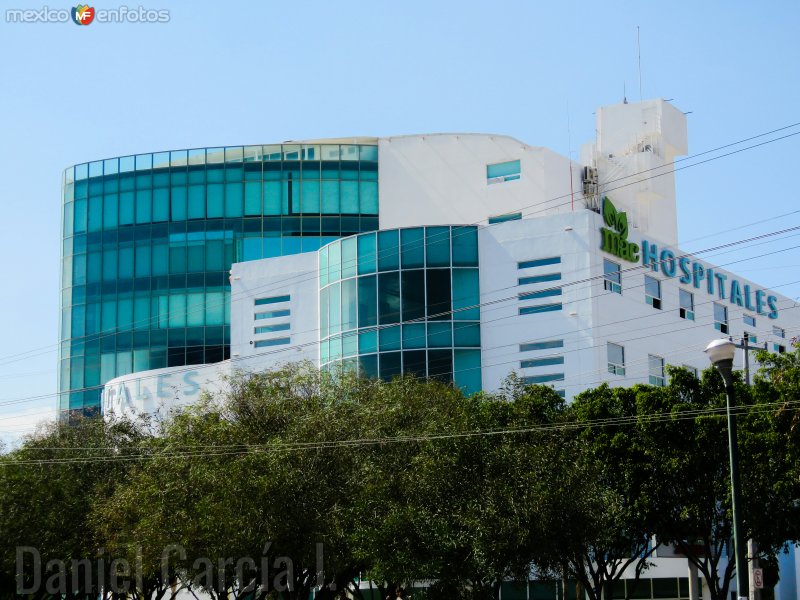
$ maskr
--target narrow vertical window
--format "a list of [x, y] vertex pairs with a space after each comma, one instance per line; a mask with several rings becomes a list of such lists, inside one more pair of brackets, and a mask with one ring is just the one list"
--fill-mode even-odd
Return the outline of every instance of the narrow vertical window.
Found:
[[608, 372], [616, 375], [625, 375], [625, 368], [624, 347], [614, 343], [608, 342], [607, 344]]
[[603, 267], [604, 269], [604, 289], [611, 292], [621, 294], [621, 281], [620, 264], [614, 262], [606, 259], [604, 259]]
[[661, 309], [662, 305], [661, 292], [661, 282], [657, 279], [647, 275], [645, 275], [645, 297], [646, 303], [657, 309]]
[[727, 307], [717, 303], [713, 303], [714, 323], [714, 327], [722, 333], [725, 334], [729, 333], [728, 314]]
[[694, 307], [694, 301], [693, 294], [683, 289], [679, 289], [679, 301], [680, 307], [679, 312], [680, 318], [691, 320], [695, 320]]
[[666, 381], [664, 363], [664, 359], [661, 357], [653, 355], [648, 355], [649, 373], [649, 383], [655, 386], [662, 387], [666, 385]]

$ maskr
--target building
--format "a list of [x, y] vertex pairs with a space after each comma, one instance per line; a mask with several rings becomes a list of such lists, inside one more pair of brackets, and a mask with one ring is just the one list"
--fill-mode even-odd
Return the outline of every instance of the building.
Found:
[[[712, 263], [701, 251], [690, 256], [679, 249], [673, 159], [688, 152], [686, 120], [682, 112], [663, 100], [599, 108], [596, 140], [582, 149], [581, 163], [503, 135], [449, 134], [308, 141], [278, 145], [204, 149], [141, 155], [83, 164], [68, 170], [64, 185], [64, 263], [62, 293], [60, 407], [63, 415], [96, 411], [102, 402], [105, 411], [143, 410], [150, 412], [193, 401], [202, 389], [214, 389], [231, 369], [262, 369], [306, 359], [325, 369], [341, 365], [368, 376], [389, 378], [403, 372], [450, 380], [468, 392], [497, 389], [512, 370], [527, 382], [551, 385], [567, 399], [605, 380], [613, 385], [665, 384], [667, 363], [699, 371], [709, 365], [703, 351], [710, 340], [729, 335], [780, 353], [800, 326], [796, 302]], [[658, 577], [685, 579], [686, 562], [661, 558]], [[793, 553], [781, 572], [797, 573], [798, 557]], [[797, 587], [794, 576], [780, 583], [789, 598]]]

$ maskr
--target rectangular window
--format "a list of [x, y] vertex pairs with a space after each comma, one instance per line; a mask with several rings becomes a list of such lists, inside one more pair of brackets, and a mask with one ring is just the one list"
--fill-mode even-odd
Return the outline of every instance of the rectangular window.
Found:
[[693, 294], [683, 289], [679, 289], [679, 302], [680, 306], [679, 311], [680, 318], [691, 320], [695, 320], [694, 307], [694, 301]]
[[729, 332], [728, 315], [727, 307], [717, 303], [713, 303], [714, 325], [715, 329], [719, 330], [721, 333], [726, 334]]
[[289, 316], [291, 311], [288, 308], [283, 310], [279, 310], [263, 312], [255, 314], [255, 319], [258, 320], [268, 319], [280, 317]]
[[561, 273], [551, 273], [549, 274], [518, 278], [518, 285], [524, 285], [557, 281], [561, 281]]
[[561, 262], [561, 257], [547, 257], [549, 258], [538, 259], [518, 262], [518, 269], [523, 269], [560, 264]]
[[773, 351], [781, 354], [786, 352], [786, 350], [785, 346], [775, 343], [773, 345]]
[[521, 172], [521, 165], [520, 160], [516, 160], [489, 165], [487, 165], [487, 184], [501, 183], [507, 181], [516, 180], [520, 178]]
[[519, 314], [524, 315], [558, 311], [562, 310], [562, 303], [555, 303], [553, 304], [547, 304], [535, 306], [523, 307], [519, 308]]
[[648, 355], [649, 375], [649, 381], [650, 385], [662, 387], [666, 385], [666, 381], [664, 363], [664, 359], [661, 357], [653, 355]]
[[521, 220], [522, 216], [521, 211], [516, 213], [512, 213], [494, 216], [490, 216], [488, 220], [488, 224], [495, 224], [504, 222], [517, 220]]
[[752, 316], [747, 314], [743, 314], [743, 320], [744, 324], [750, 326], [754, 327], [756, 326], [756, 322], [755, 317]]
[[744, 336], [748, 339], [749, 344], [754, 344], [758, 343], [758, 341], [757, 336], [753, 334], [748, 332], [744, 332]]
[[532, 376], [523, 377], [522, 380], [524, 384], [541, 384], [558, 381], [563, 381], [565, 377], [563, 373], [554, 373], [552, 374], [548, 374]]
[[541, 350], [548, 349], [559, 348], [563, 348], [564, 344], [563, 340], [550, 340], [548, 341], [536, 342], [532, 343], [520, 344], [519, 349], [520, 352], [524, 352]]
[[781, 338], [785, 338], [785, 330], [782, 328], [775, 326], [773, 326], [773, 335], [774, 335]]
[[278, 324], [265, 326], [254, 327], [254, 334], [264, 334], [273, 332], [289, 330], [291, 324], [287, 323]]
[[520, 368], [528, 368], [557, 365], [564, 365], [564, 356], [553, 356], [544, 358], [524, 360], [520, 362]]
[[518, 296], [519, 300], [526, 300], [550, 297], [561, 296], [562, 294], [562, 288], [551, 288], [544, 290], [520, 293]]
[[661, 309], [661, 289], [660, 280], [657, 279], [650, 276], [645, 275], [645, 293], [646, 303], [657, 309]]
[[254, 342], [254, 347], [257, 348], [274, 346], [281, 345], [290, 344], [290, 338], [278, 338], [267, 340], [259, 340]]
[[607, 342], [607, 350], [608, 372], [617, 375], [625, 375], [625, 366], [624, 347], [615, 343]]
[[604, 270], [604, 289], [614, 293], [621, 294], [621, 268], [619, 264], [604, 258], [603, 268]]
[[290, 295], [284, 295], [275, 297], [256, 299], [255, 302], [255, 306], [265, 305], [290, 301]]

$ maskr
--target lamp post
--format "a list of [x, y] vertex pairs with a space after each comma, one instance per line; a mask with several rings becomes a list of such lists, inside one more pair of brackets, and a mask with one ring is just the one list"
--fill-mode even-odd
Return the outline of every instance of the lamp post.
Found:
[[737, 426], [736, 415], [730, 410], [735, 401], [735, 394], [733, 384], [733, 360], [737, 346], [729, 339], [718, 339], [711, 342], [705, 351], [711, 362], [718, 370], [724, 381], [727, 400], [727, 414], [730, 464], [731, 495], [733, 518], [733, 531], [737, 586], [737, 595], [740, 600], [748, 600], [748, 581], [741, 515], [741, 503], [738, 458]]

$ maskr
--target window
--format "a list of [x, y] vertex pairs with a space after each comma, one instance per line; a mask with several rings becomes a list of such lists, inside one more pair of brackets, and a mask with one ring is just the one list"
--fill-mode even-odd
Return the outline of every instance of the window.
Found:
[[562, 310], [562, 303], [555, 303], [553, 304], [547, 304], [534, 306], [522, 307], [518, 310], [520, 315], [524, 315], [548, 312], [557, 311]]
[[785, 338], [785, 330], [782, 328], [775, 326], [773, 326], [773, 335], [774, 335], [781, 338]]
[[747, 339], [749, 343], [754, 344], [758, 343], [758, 341], [757, 336], [753, 334], [748, 332], [744, 332], [744, 335]]
[[522, 215], [521, 211], [516, 213], [512, 213], [494, 216], [490, 216], [488, 220], [488, 224], [495, 224], [509, 221], [520, 220], [522, 219]]
[[257, 306], [271, 304], [276, 303], [287, 302], [291, 299], [289, 295], [284, 295], [275, 297], [255, 299], [255, 305]]
[[528, 300], [535, 299], [558, 296], [562, 295], [562, 288], [549, 288], [542, 290], [538, 291], [524, 292], [518, 295], [519, 300]]
[[652, 385], [662, 387], [666, 385], [666, 381], [664, 363], [664, 359], [661, 357], [653, 355], [648, 355], [649, 375], [649, 383]]
[[538, 259], [518, 262], [518, 269], [524, 269], [536, 267], [552, 265], [561, 263], [561, 257], [547, 257], [549, 258]]
[[524, 285], [557, 281], [561, 281], [561, 273], [551, 273], [543, 275], [518, 278], [518, 285]]
[[625, 375], [625, 370], [624, 347], [615, 343], [607, 342], [608, 372], [617, 375]]
[[714, 327], [722, 333], [727, 334], [729, 331], [727, 307], [717, 303], [713, 303]]
[[645, 274], [645, 293], [646, 303], [657, 309], [661, 309], [661, 286], [659, 280]]
[[266, 347], [289, 344], [290, 342], [290, 338], [274, 338], [276, 339], [254, 341], [254, 346], [257, 348]]
[[786, 349], [784, 345], [779, 345], [781, 344], [774, 343], [773, 346], [773, 350], [776, 352], [781, 354], [786, 352]]
[[289, 330], [291, 325], [288, 323], [281, 323], [281, 324], [262, 326], [254, 328], [254, 334], [264, 334], [273, 332]]
[[679, 300], [680, 308], [679, 310], [680, 318], [691, 320], [695, 320], [694, 307], [694, 301], [693, 294], [683, 289], [679, 289]]
[[550, 341], [534, 342], [535, 343], [520, 344], [519, 349], [520, 352], [534, 351], [539, 350], [558, 348], [563, 348], [564, 344], [563, 340], [548, 340]]
[[255, 319], [260, 320], [273, 318], [286, 316], [290, 316], [290, 310], [288, 309], [281, 310], [269, 311], [255, 314]]
[[743, 320], [744, 324], [750, 326], [754, 327], [756, 326], [756, 322], [755, 317], [745, 314], [743, 316]]
[[560, 365], [564, 364], [564, 356], [553, 356], [551, 357], [547, 357], [535, 359], [524, 360], [520, 362], [520, 368], [529, 368], [545, 366]]
[[524, 384], [542, 384], [550, 382], [559, 381], [564, 381], [564, 373], [554, 373], [552, 374], [548, 374], [532, 376], [523, 377], [522, 380]]
[[604, 269], [604, 289], [611, 292], [621, 294], [621, 280], [620, 265], [610, 260], [604, 259], [603, 267]]
[[682, 365], [682, 368], [688, 371], [696, 378], [698, 378], [698, 369], [689, 365]]
[[489, 165], [487, 165], [487, 183], [490, 184], [501, 183], [507, 181], [516, 180], [520, 178], [521, 170], [521, 165], [520, 160], [516, 160]]

